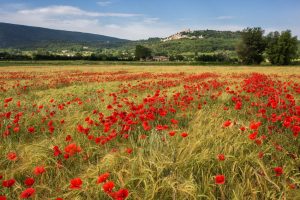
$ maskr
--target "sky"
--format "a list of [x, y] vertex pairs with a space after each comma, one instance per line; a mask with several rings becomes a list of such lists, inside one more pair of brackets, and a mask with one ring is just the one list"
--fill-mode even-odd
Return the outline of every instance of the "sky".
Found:
[[300, 0], [0, 0], [0, 22], [19, 24], [65, 30], [93, 33], [133, 40], [142, 39], [146, 39], [150, 37], [166, 37], [177, 32], [187, 29], [196, 30], [208, 29], [219, 30], [241, 30], [247, 27], [262, 27], [267, 33], [273, 31], [291, 30], [294, 35], [300, 36]]

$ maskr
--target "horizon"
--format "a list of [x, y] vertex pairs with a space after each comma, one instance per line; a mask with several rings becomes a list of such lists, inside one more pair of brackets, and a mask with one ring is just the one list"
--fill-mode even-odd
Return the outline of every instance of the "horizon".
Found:
[[300, 19], [300, 14], [298, 11], [300, 7], [300, 2], [293, 0], [286, 1], [280, 0], [266, 0], [262, 2], [257, 0], [249, 2], [240, 2], [236, 0], [230, 0], [225, 3], [217, 0], [207, 1], [203, 0], [201, 1], [191, 0], [187, 2], [179, 1], [166, 1], [162, 2], [155, 0], [150, 2], [144, 1], [132, 0], [129, 2], [123, 2], [120, 0], [94, 0], [83, 3], [77, 0], [71, 2], [66, 0], [61, 1], [55, 0], [48, 0], [41, 2], [36, 2], [32, 0], [25, 2], [21, 0], [0, 0], [3, 2], [0, 11], [0, 22], [23, 25], [61, 30], [96, 34], [132, 40], [138, 40], [158, 37], [163, 38], [186, 29], [199, 30], [240, 31], [248, 27], [262, 27], [266, 32], [291, 30], [293, 35], [300, 36], [300, 23], [293, 19]]

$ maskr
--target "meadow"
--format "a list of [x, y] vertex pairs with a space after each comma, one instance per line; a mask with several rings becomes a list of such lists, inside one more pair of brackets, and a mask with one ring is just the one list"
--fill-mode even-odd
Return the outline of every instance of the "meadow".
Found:
[[300, 126], [300, 67], [270, 67], [154, 66], [18, 66], [0, 67], [0, 200], [32, 199], [37, 200], [87, 200], [101, 199], [130, 200], [149, 199], [160, 200], [237, 199], [300, 199], [300, 144], [299, 140]]

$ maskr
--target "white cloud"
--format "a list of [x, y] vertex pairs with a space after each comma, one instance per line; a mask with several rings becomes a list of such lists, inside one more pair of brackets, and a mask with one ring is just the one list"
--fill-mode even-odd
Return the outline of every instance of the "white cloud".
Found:
[[145, 23], [150, 24], [156, 23], [161, 19], [157, 18], [145, 18], [144, 21]]
[[227, 20], [234, 19], [234, 17], [232, 16], [219, 16], [215, 18], [218, 20]]
[[102, 7], [107, 6], [113, 3], [110, 1], [100, 1], [96, 3], [100, 6], [104, 6]]
[[[20, 24], [34, 26], [56, 29], [85, 32], [105, 35], [128, 39], [146, 39], [150, 37], [165, 37], [178, 31], [178, 28], [159, 23], [159, 19], [154, 17], [153, 18], [142, 15], [131, 13], [108, 13], [92, 12], [71, 6], [61, 6], [57, 5], [55, 6], [49, 6], [41, 8], [25, 8], [6, 11], [0, 10], [0, 21], [10, 23]], [[119, 18], [112, 20], [113, 24], [107, 20], [103, 19], [103, 17]]]
[[128, 13], [110, 13], [92, 12], [86, 11], [76, 7], [70, 6], [58, 5], [54, 5], [56, 6], [51, 6], [39, 8], [32, 9], [18, 10], [17, 12], [18, 14], [29, 15], [58, 16], [78, 16], [97, 17], [133, 17], [140, 16], [140, 14]]

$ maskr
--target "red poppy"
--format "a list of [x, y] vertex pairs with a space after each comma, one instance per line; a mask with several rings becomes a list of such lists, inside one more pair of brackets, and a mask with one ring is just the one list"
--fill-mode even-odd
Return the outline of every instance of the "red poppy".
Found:
[[219, 154], [218, 156], [218, 160], [223, 161], [225, 160], [225, 155], [223, 154]]
[[7, 159], [12, 161], [16, 161], [18, 158], [16, 153], [15, 152], [11, 152], [7, 154]]
[[283, 168], [281, 167], [276, 167], [275, 166], [274, 171], [276, 174], [276, 176], [281, 176], [283, 173]]
[[72, 139], [71, 135], [67, 135], [65, 140], [67, 141], [71, 141]]
[[133, 149], [129, 148], [127, 148], [126, 151], [129, 155], [130, 154], [133, 152]]
[[6, 196], [0, 195], [0, 200], [7, 200]]
[[116, 196], [117, 198], [115, 199], [119, 200], [123, 200], [127, 198], [129, 194], [128, 190], [126, 189], [121, 189], [116, 192]]
[[215, 183], [218, 184], [224, 184], [225, 182], [225, 176], [223, 175], [216, 175], [215, 178]]
[[180, 134], [182, 135], [181, 136], [184, 138], [188, 136], [188, 133], [184, 132]]
[[35, 166], [34, 173], [36, 175], [40, 175], [44, 173], [45, 173], [45, 168], [42, 166], [37, 166], [36, 168]]
[[35, 183], [35, 180], [32, 178], [27, 178], [24, 182], [25, 185], [30, 187], [31, 186]]
[[170, 131], [169, 134], [171, 136], [173, 136], [177, 133], [174, 131]]
[[58, 146], [54, 146], [53, 148], [54, 154], [55, 157], [59, 156], [61, 153], [62, 155], [62, 153], [59, 148]]
[[71, 156], [77, 153], [81, 152], [81, 147], [76, 145], [75, 143], [71, 143], [73, 144], [69, 144], [69, 145], [65, 147], [65, 152]]
[[35, 132], [35, 128], [33, 127], [28, 127], [28, 132], [30, 133], [34, 133]]
[[260, 127], [262, 123], [260, 122], [251, 122], [249, 126], [250, 129], [252, 130], [256, 130]]
[[251, 140], [255, 140], [258, 134], [258, 132], [254, 132], [250, 134], [249, 134], [248, 138]]
[[13, 100], [13, 98], [12, 97], [4, 99], [4, 103], [7, 103]]
[[8, 187], [12, 187], [15, 183], [16, 181], [13, 179], [9, 179], [11, 180], [5, 180], [2, 182], [2, 186], [5, 187], [10, 188]]
[[99, 176], [98, 179], [97, 183], [100, 184], [98, 183], [103, 183], [104, 182], [109, 178], [110, 174], [108, 172], [106, 173], [105, 173]]
[[71, 180], [70, 183], [70, 188], [73, 189], [81, 189], [82, 183], [83, 183], [81, 179], [79, 178], [75, 178]]
[[29, 198], [33, 196], [35, 192], [35, 189], [31, 188], [29, 188], [25, 190], [21, 193], [20, 198], [25, 199]]
[[105, 192], [111, 192], [114, 187], [114, 182], [110, 181], [105, 183], [104, 183], [102, 187]]
[[228, 120], [223, 123], [223, 127], [228, 127], [232, 124], [230, 120]]
[[263, 158], [264, 154], [263, 152], [259, 152], [258, 156], [260, 159]]

